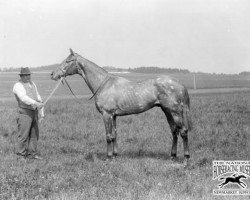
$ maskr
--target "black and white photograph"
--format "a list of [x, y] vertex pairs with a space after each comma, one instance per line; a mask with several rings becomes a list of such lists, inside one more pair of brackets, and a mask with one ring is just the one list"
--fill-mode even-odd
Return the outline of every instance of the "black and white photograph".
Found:
[[0, 199], [5, 200], [176, 200], [231, 200], [250, 199], [250, 0], [0, 0], [0, 174]]

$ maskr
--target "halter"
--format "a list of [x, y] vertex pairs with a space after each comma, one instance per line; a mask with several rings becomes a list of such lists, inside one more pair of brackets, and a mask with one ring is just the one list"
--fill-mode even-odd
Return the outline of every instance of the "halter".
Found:
[[[75, 98], [75, 102], [76, 100], [79, 104], [80, 102], [77, 97], [74, 93], [69, 84], [67, 80], [66, 79], [66, 71], [68, 71], [60, 68], [59, 68], [63, 73], [62, 77], [64, 78], [61, 78], [61, 81], [64, 87], [64, 82], [65, 82], [69, 89], [71, 93]], [[78, 71], [79, 70], [78, 66], [79, 67], [76, 61], [77, 60], [75, 60]]]
[[[94, 97], [95, 97], [98, 92], [99, 92], [100, 88], [102, 88], [102, 86], [106, 84], [106, 83], [110, 78], [111, 77], [107, 75], [104, 80], [99, 86], [97, 89], [89, 99], [90, 100]], [[63, 73], [63, 77], [64, 77], [62, 81], [63, 84], [63, 80], [64, 80], [70, 91], [75, 98], [78, 99], [74, 93], [66, 79], [66, 71], [69, 69], [64, 70], [60, 68], [59, 68]], [[77, 61], [77, 59], [74, 59], [75, 64], [79, 74], [83, 77], [84, 72], [83, 71], [79, 65]], [[80, 70], [80, 74], [79, 72]]]

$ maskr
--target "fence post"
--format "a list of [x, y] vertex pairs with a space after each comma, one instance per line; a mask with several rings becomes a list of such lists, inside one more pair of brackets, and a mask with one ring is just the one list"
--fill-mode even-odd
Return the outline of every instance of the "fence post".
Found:
[[195, 91], [196, 89], [196, 81], [195, 72], [193, 75], [194, 88]]

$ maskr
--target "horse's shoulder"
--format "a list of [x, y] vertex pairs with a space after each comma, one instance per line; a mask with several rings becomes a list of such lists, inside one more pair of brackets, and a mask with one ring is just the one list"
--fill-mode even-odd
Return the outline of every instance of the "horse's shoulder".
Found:
[[119, 88], [124, 88], [128, 86], [130, 81], [127, 79], [122, 77], [116, 76], [110, 76], [107, 82], [106, 83], [104, 89], [105, 87], [106, 92], [110, 92], [115, 90], [119, 90]]
[[113, 77], [112, 82], [115, 84], [126, 84], [130, 82], [131, 81], [123, 77], [115, 76], [117, 77]]

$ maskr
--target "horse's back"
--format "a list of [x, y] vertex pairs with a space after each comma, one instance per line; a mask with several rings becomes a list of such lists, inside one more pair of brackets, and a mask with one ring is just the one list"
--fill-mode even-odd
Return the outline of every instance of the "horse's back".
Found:
[[176, 79], [166, 75], [159, 75], [154, 78], [142, 80], [134, 81], [129, 80], [125, 78], [117, 76], [113, 76], [107, 85], [106, 90], [106, 95], [108, 95], [115, 98], [115, 97], [120, 99], [127, 100], [135, 98], [139, 100], [153, 101], [162, 97], [167, 98], [171, 97], [176, 98], [177, 101], [183, 101], [189, 105], [189, 96], [186, 88]]

